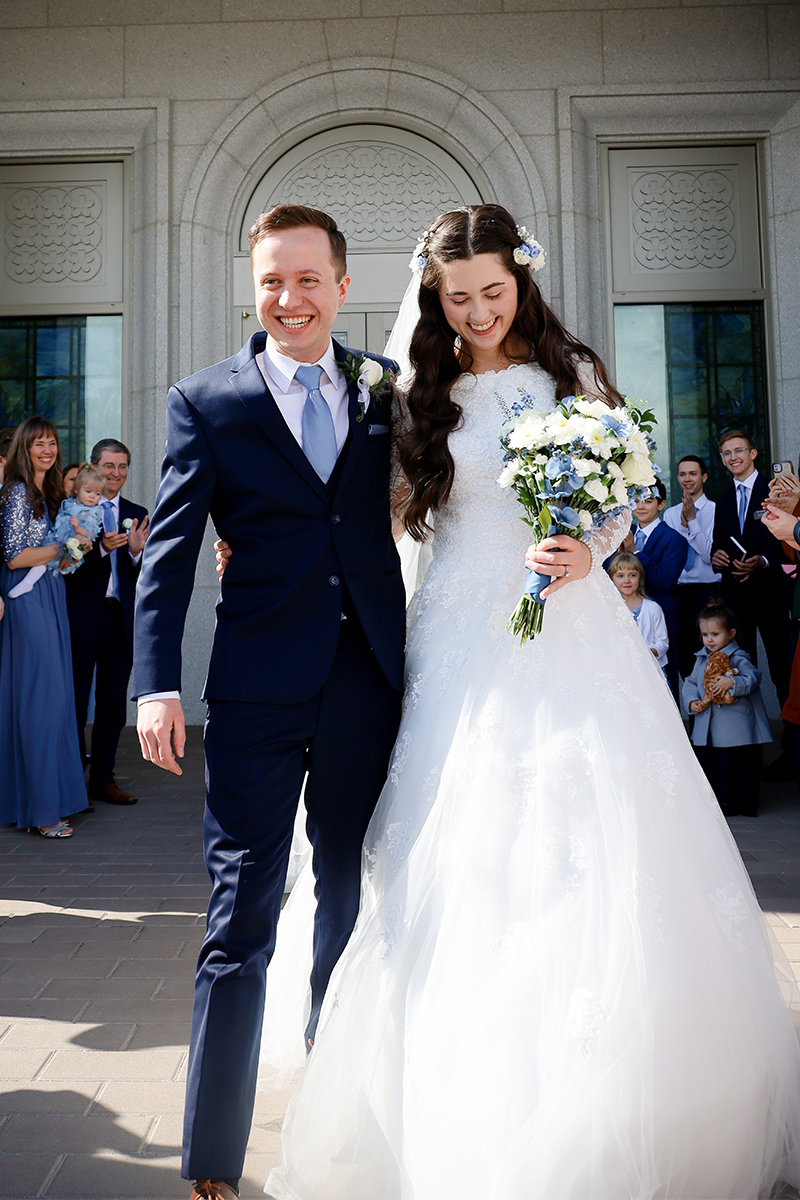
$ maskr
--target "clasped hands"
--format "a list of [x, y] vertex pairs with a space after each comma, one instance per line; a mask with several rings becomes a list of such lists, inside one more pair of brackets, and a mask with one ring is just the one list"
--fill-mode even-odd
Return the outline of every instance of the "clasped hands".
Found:
[[744, 579], [748, 577], [756, 570], [764, 566], [764, 559], [759, 555], [748, 556], [747, 558], [731, 560], [730, 556], [724, 550], [717, 550], [714, 554], [711, 561], [713, 567], [719, 571], [733, 567], [732, 575], [737, 578]]

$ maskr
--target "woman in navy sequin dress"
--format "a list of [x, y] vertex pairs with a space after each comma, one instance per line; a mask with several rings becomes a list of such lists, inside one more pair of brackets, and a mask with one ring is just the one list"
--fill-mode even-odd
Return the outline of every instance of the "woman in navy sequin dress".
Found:
[[46, 562], [63, 552], [59, 545], [43, 545], [63, 494], [61, 483], [61, 453], [56, 431], [50, 422], [34, 416], [23, 422], [16, 432], [6, 461], [4, 484], [0, 499], [0, 526], [4, 564], [0, 578], [0, 591], [5, 601], [5, 614], [0, 626], [0, 761], [4, 765], [0, 779], [0, 823], [38, 829], [46, 837], [71, 837], [72, 829], [64, 817], [87, 808], [86, 786], [78, 745], [69, 632], [63, 578], [49, 571], [29, 593], [9, 600], [8, 593], [20, 576], [19, 571]]

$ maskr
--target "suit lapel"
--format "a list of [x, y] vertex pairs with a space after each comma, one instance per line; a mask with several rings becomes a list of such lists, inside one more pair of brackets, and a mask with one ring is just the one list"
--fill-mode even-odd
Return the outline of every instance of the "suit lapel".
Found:
[[[365, 443], [368, 431], [368, 423], [366, 419], [358, 420], [361, 414], [359, 401], [357, 384], [348, 381], [348, 407], [350, 442], [346, 457], [336, 491], [337, 496], [342, 492], [352, 476], [357, 462]], [[352, 352], [343, 347], [334, 339], [333, 343], [334, 353], [337, 361], [340, 365], [344, 364]]]
[[259, 335], [255, 335], [234, 359], [229, 381], [238, 398], [252, 417], [276, 447], [309, 484], [322, 496], [327, 497], [325, 485], [313, 469], [282, 415], [267, 385], [255, 359], [256, 350], [254, 344]]

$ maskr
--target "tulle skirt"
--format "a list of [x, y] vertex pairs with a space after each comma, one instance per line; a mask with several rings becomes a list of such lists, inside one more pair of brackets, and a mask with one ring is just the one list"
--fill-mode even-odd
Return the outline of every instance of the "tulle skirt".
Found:
[[[520, 647], [503, 629], [515, 597], [487, 589], [485, 603], [447, 604], [426, 581], [411, 625], [405, 712], [387, 782], [365, 844], [365, 869], [359, 922], [328, 988], [316, 1043], [285, 1122], [283, 1161], [267, 1181], [268, 1194], [285, 1200], [756, 1200], [780, 1181], [799, 1182], [800, 1053], [787, 1006], [794, 993], [788, 966], [776, 968], [768, 931], [732, 837], [697, 762], [664, 678], [614, 587], [596, 571], [548, 600], [543, 634], [531, 645]], [[308, 969], [313, 891], [308, 867], [282, 919], [276, 960], [268, 975], [264, 1065], [292, 1066], [302, 1057], [302, 992]]]

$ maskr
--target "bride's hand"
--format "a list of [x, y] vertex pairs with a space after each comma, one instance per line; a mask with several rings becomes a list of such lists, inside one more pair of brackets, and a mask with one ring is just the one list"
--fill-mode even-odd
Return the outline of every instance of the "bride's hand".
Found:
[[592, 556], [588, 546], [582, 541], [563, 535], [556, 535], [545, 539], [537, 545], [531, 545], [527, 551], [525, 565], [541, 574], [553, 576], [553, 580], [540, 595], [545, 599], [568, 583], [585, 577], [589, 573], [592, 563]]
[[214, 543], [215, 556], [217, 560], [216, 572], [221, 576], [224, 574], [228, 560], [232, 557], [232, 552], [227, 542], [221, 539], [217, 539]]

